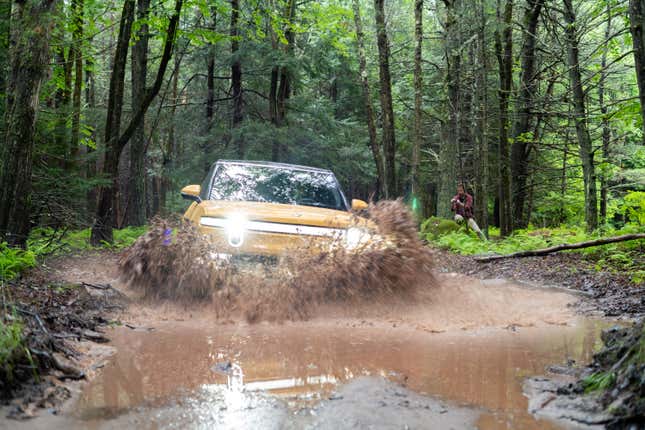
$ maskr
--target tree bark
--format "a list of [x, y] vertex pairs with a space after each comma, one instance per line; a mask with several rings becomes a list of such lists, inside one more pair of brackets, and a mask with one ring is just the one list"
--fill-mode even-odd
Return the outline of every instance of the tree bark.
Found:
[[423, 30], [423, 0], [415, 0], [414, 14], [415, 18], [415, 39], [416, 43], [414, 57], [414, 92], [415, 96], [414, 109], [414, 126], [412, 156], [412, 164], [411, 185], [412, 195], [414, 199], [419, 199], [421, 188], [419, 173], [420, 159], [420, 153], [423, 139], [422, 130], [423, 89], [422, 60]]
[[505, 255], [497, 255], [485, 257], [475, 258], [476, 261], [481, 262], [488, 262], [502, 259], [528, 257], [531, 256], [541, 256], [564, 250], [578, 249], [625, 241], [645, 239], [645, 233], [637, 233], [635, 234], [630, 234], [587, 241], [570, 244], [563, 244], [537, 250], [517, 252]]
[[645, 0], [629, 0], [629, 8], [630, 30], [632, 35], [632, 39], [634, 51], [635, 68], [639, 93], [643, 135], [641, 144], [645, 145]]
[[523, 19], [523, 41], [520, 56], [520, 85], [516, 108], [515, 120], [512, 135], [511, 158], [512, 196], [512, 214], [515, 228], [525, 228], [528, 223], [528, 218], [524, 212], [528, 165], [528, 161], [531, 145], [536, 136], [529, 136], [533, 114], [533, 105], [537, 83], [537, 76], [535, 70], [535, 56], [536, 38], [540, 13], [545, 0], [528, 0]]
[[565, 30], [567, 49], [567, 57], [569, 69], [569, 77], [572, 94], [571, 100], [576, 131], [579, 147], [579, 152], [583, 168], [585, 203], [585, 219], [588, 231], [596, 230], [598, 223], [597, 192], [593, 149], [587, 123], [587, 117], [585, 103], [585, 96], [582, 86], [582, 81], [579, 62], [578, 35], [576, 25], [576, 18], [571, 0], [563, 0], [564, 6]]
[[[140, 226], [146, 224], [146, 185], [145, 162], [146, 148], [145, 129], [145, 115], [140, 124], [136, 129], [130, 142], [130, 160], [128, 180], [128, 200], [125, 224], [129, 226]], [[149, 13], [150, 0], [137, 0], [137, 20], [142, 21], [136, 40], [132, 47], [131, 60], [132, 104], [133, 110], [141, 108], [141, 104], [145, 96], [147, 71], [149, 31], [146, 21]]]
[[371, 91], [368, 76], [364, 40], [364, 36], [360, 11], [360, 5], [358, 0], [353, 0], [353, 10], [357, 41], [359, 67], [359, 71], [363, 92], [369, 140], [369, 146], [371, 150], [375, 165], [377, 175], [375, 187], [376, 189], [374, 198], [377, 199], [383, 195], [384, 175], [384, 170], [383, 159], [379, 145], [377, 135], [375, 118], [371, 95]]
[[[206, 112], [206, 131], [209, 131], [212, 125], [215, 103], [215, 51], [214, 46], [210, 45], [209, 48], [207, 70], [207, 89]], [[212, 20], [212, 31], [216, 32], [217, 16], [217, 9], [214, 7], [211, 8]]]
[[[106, 154], [103, 172], [111, 179], [111, 184], [100, 188], [96, 218], [92, 228], [91, 243], [98, 246], [102, 241], [113, 242], [112, 229], [117, 185], [118, 163], [122, 150], [140, 124], [146, 111], [160, 90], [168, 63], [171, 58], [181, 10], [183, 5], [183, 0], [176, 0], [174, 13], [170, 20], [167, 31], [162, 55], [156, 77], [152, 87], [148, 89], [139, 108], [135, 112], [124, 132], [119, 136], [117, 122], [113, 116], [117, 111], [120, 121], [121, 107], [123, 96], [123, 79], [125, 72], [125, 63], [134, 10], [134, 0], [126, 0], [122, 16], [110, 88], [110, 95], [108, 103], [108, 121], [106, 121]], [[117, 94], [115, 88], [120, 87], [120, 98]], [[113, 130], [109, 128], [112, 123], [117, 127]]]
[[96, 218], [92, 229], [91, 240], [92, 245], [99, 245], [103, 241], [112, 242], [112, 227], [115, 223], [115, 210], [117, 206], [118, 170], [120, 151], [116, 144], [120, 132], [124, 90], [124, 83], [126, 64], [131, 32], [135, 9], [135, 0], [125, 0], [122, 11], [109, 88], [105, 133], [105, 154], [103, 171], [109, 175], [110, 185], [104, 186], [99, 189], [99, 194]]
[[[279, 75], [280, 79], [276, 97], [277, 116], [277, 125], [281, 126], [285, 124], [286, 120], [286, 107], [287, 101], [290, 97], [291, 93], [291, 71], [288, 66], [284, 65], [280, 69]], [[295, 34], [292, 27], [296, 11], [296, 4], [295, 0], [289, 0], [286, 6], [285, 17], [286, 24], [285, 37], [287, 44], [285, 48], [285, 53], [287, 57], [291, 55], [294, 48], [295, 38]]]
[[[239, 28], [238, 24], [240, 8], [240, 4], [239, 0], [231, 0], [231, 18], [230, 27], [232, 64], [231, 65], [231, 81], [233, 108], [232, 119], [232, 127], [237, 128], [243, 119], [242, 77], [242, 73], [241, 64], [239, 56]], [[236, 142], [237, 150], [237, 154], [240, 159], [244, 158], [245, 150], [244, 139], [239, 138]]]
[[5, 132], [0, 175], [0, 238], [7, 241], [11, 246], [25, 246], [30, 229], [32, 181], [32, 162], [35, 140], [35, 132], [41, 86], [47, 75], [50, 57], [49, 44], [52, 26], [52, 15], [57, 2], [53, 0], [29, 0], [14, 3], [11, 19], [10, 49], [9, 54], [10, 59], [7, 86], [5, 121]]
[[396, 149], [395, 128], [391, 84], [390, 67], [389, 62], [390, 50], [385, 20], [384, 5], [384, 0], [374, 0], [375, 17], [379, 63], [380, 89], [380, 96], [382, 115], [382, 144], [384, 152], [385, 185], [384, 190], [385, 198], [392, 198], [397, 194], [396, 169], [395, 163]]
[[459, 97], [461, 81], [460, 77], [461, 73], [460, 33], [459, 20], [457, 16], [462, 5], [461, 0], [444, 0], [446, 10], [445, 33], [444, 37], [446, 69], [445, 76], [445, 81], [447, 89], [448, 120], [444, 126], [443, 135], [439, 151], [440, 175], [440, 182], [437, 200], [437, 216], [451, 218], [450, 200], [454, 194], [457, 181], [457, 170], [458, 139], [459, 133], [458, 129], [459, 117]]
[[500, 232], [502, 236], [508, 236], [512, 231], [513, 225], [511, 205], [510, 162], [508, 130], [509, 126], [509, 101], [512, 84], [512, 65], [513, 61], [512, 42], [512, 28], [513, 0], [506, 0], [503, 15], [498, 8], [498, 18], [503, 29], [502, 35], [499, 31], [495, 31], [495, 40], [496, 54], [499, 66], [499, 143], [498, 147], [499, 201], [499, 208]]
[[601, 67], [598, 85], [598, 101], [602, 117], [601, 119], [602, 129], [602, 145], [603, 165], [601, 169], [600, 182], [600, 216], [601, 224], [605, 224], [607, 220], [607, 200], [608, 196], [607, 171], [606, 165], [609, 161], [609, 148], [611, 132], [608, 115], [608, 110], [605, 101], [605, 94], [606, 90], [605, 85], [607, 78], [607, 60], [608, 44], [612, 28], [612, 14], [611, 5], [608, 3], [606, 8], [607, 18], [602, 56], [601, 57]]
[[82, 86], [84, 77], [83, 74], [83, 57], [82, 53], [84, 17], [84, 0], [72, 0], [72, 9], [74, 25], [72, 45], [74, 64], [74, 83], [72, 99], [72, 112], [71, 135], [71, 159], [73, 163], [77, 162], [80, 149], [80, 128], [81, 108]]
[[167, 138], [163, 152], [162, 169], [162, 176], [158, 181], [159, 185], [158, 190], [158, 209], [154, 214], [167, 209], [167, 195], [171, 185], [171, 173], [177, 150], [177, 145], [175, 129], [176, 113], [176, 107], [179, 97], [178, 90], [178, 86], [181, 62], [179, 57], [175, 57], [175, 63], [173, 72], [171, 89], [172, 95], [171, 94], [172, 106], [169, 115], [169, 125]]
[[489, 154], [487, 132], [488, 112], [487, 108], [488, 100], [487, 86], [488, 66], [486, 43], [486, 23], [485, 0], [479, 0], [480, 24], [478, 34], [478, 47], [479, 65], [480, 69], [477, 78], [477, 100], [479, 104], [479, 111], [477, 123], [477, 152], [478, 156], [477, 165], [477, 176], [475, 198], [476, 196], [476, 203], [475, 208], [477, 221], [487, 236], [489, 223], [488, 208]]

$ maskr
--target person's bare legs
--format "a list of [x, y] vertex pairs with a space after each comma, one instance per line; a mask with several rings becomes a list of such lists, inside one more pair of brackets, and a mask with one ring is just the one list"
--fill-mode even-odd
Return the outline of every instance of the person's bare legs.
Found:
[[486, 241], [487, 239], [486, 237], [479, 227], [474, 219], [475, 218], [468, 218], [467, 225], [474, 231], [475, 231], [482, 240]]

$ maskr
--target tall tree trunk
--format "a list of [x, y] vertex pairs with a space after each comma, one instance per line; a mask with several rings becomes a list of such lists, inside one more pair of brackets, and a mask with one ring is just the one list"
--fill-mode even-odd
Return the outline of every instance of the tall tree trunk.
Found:
[[[277, 125], [284, 125], [286, 120], [286, 107], [287, 101], [290, 97], [291, 93], [291, 70], [286, 66], [282, 66], [280, 69], [280, 80], [276, 96], [277, 118]], [[285, 49], [286, 56], [290, 56], [294, 49], [295, 37], [295, 33], [293, 30], [293, 23], [295, 18], [296, 8], [296, 4], [295, 0], [289, 0], [286, 6], [285, 17], [286, 24], [285, 37], [287, 43]]]
[[[91, 55], [86, 54], [85, 57], [86, 66], [85, 75], [85, 100], [88, 110], [92, 111], [96, 106], [96, 86], [93, 72], [94, 60]], [[97, 166], [97, 152], [89, 146], [85, 146], [86, 151], [86, 158], [87, 162], [85, 170], [85, 174], [87, 178], [93, 178], [96, 176]], [[96, 189], [93, 188], [88, 191], [86, 196], [87, 202], [87, 214], [94, 214], [96, 210], [97, 196]], [[92, 126], [92, 139], [96, 141], [96, 135], [95, 128]], [[88, 46], [92, 46], [92, 41], [90, 38]]]
[[[214, 114], [215, 100], [215, 47], [211, 44], [209, 48], [207, 70], [207, 89], [206, 112], [206, 131], [209, 131], [212, 125], [213, 118]], [[214, 7], [211, 8], [212, 22], [211, 31], [216, 32], [217, 16], [217, 9]]]
[[[112, 232], [114, 211], [118, 176], [118, 166], [119, 158], [123, 149], [134, 133], [137, 127], [141, 124], [146, 111], [158, 93], [162, 85], [166, 69], [171, 58], [180, 15], [184, 0], [176, 0], [174, 13], [169, 22], [162, 54], [156, 77], [152, 87], [147, 90], [140, 106], [134, 113], [124, 132], [118, 135], [122, 102], [123, 98], [123, 79], [125, 72], [125, 63], [134, 12], [134, 0], [126, 0], [124, 4], [114, 64], [110, 86], [110, 92], [108, 102], [108, 114], [106, 124], [106, 150], [104, 168], [104, 172], [111, 181], [109, 185], [100, 188], [96, 218], [92, 228], [91, 243], [97, 245], [103, 241], [112, 242], [113, 238]], [[113, 118], [118, 111], [119, 122]], [[109, 128], [112, 123], [117, 127], [113, 130]]]
[[445, 76], [447, 91], [448, 117], [444, 130], [439, 152], [440, 174], [440, 184], [437, 199], [437, 216], [451, 218], [450, 201], [455, 192], [457, 169], [459, 108], [460, 77], [461, 73], [460, 32], [459, 22], [457, 15], [462, 5], [461, 0], [443, 0], [446, 8], [445, 35], [445, 49], [446, 69]]
[[[241, 62], [239, 56], [239, 24], [238, 26], [240, 8], [240, 4], [239, 0], [231, 0], [231, 18], [230, 27], [232, 64], [231, 65], [231, 80], [233, 105], [232, 124], [232, 128], [237, 128], [243, 119], [242, 77]], [[240, 159], [244, 158], [245, 150], [244, 139], [237, 139], [237, 154]]]
[[533, 106], [537, 81], [535, 69], [535, 54], [536, 38], [540, 13], [545, 0], [528, 0], [524, 13], [523, 24], [523, 41], [520, 56], [520, 87], [516, 107], [515, 120], [512, 135], [511, 158], [512, 196], [512, 214], [515, 227], [524, 228], [529, 223], [524, 211], [528, 165], [529, 150], [531, 142], [535, 140], [535, 136], [530, 136], [531, 122], [533, 115]]
[[413, 138], [411, 188], [413, 198], [418, 200], [421, 188], [419, 173], [420, 159], [420, 154], [423, 136], [422, 135], [423, 82], [422, 69], [423, 22], [423, 0], [415, 0], [415, 39], [416, 43], [414, 57], [414, 91], [415, 95], [414, 110], [414, 131]]
[[62, 156], [60, 160], [60, 167], [66, 169], [71, 168], [70, 157], [70, 146], [71, 142], [68, 133], [67, 120], [70, 113], [70, 105], [72, 89], [72, 76], [74, 60], [74, 51], [71, 47], [66, 53], [67, 40], [63, 38], [58, 46], [55, 50], [55, 62], [62, 68], [63, 76], [63, 86], [57, 89], [54, 96], [56, 112], [55, 122], [56, 124], [54, 138], [57, 149]]
[[479, 0], [480, 24], [478, 34], [478, 48], [479, 72], [477, 78], [477, 93], [476, 98], [479, 105], [479, 109], [476, 138], [477, 138], [477, 176], [475, 196], [476, 198], [476, 218], [482, 230], [488, 235], [488, 197], [489, 163], [487, 129], [488, 116], [487, 105], [488, 101], [487, 86], [488, 65], [486, 45], [486, 21], [485, 0]]
[[5, 114], [5, 138], [2, 152], [0, 176], [0, 237], [5, 240], [12, 246], [25, 246], [30, 229], [32, 180], [31, 175], [37, 112], [39, 108], [39, 98], [41, 86], [48, 72], [50, 55], [49, 44], [52, 26], [52, 14], [57, 2], [53, 0], [30, 0], [14, 3], [11, 19], [10, 59], [6, 101], [7, 107]]
[[571, 100], [576, 131], [579, 147], [580, 158], [582, 162], [584, 182], [585, 200], [585, 219], [588, 231], [596, 230], [598, 223], [597, 192], [595, 167], [593, 158], [594, 154], [588, 129], [585, 102], [585, 95], [583, 89], [579, 61], [578, 37], [576, 25], [576, 18], [571, 0], [563, 0], [564, 6], [564, 15], [566, 23], [565, 29], [567, 49], [567, 56], [569, 71], [569, 77], [572, 94]]
[[125, 0], [122, 11], [109, 88], [105, 133], [105, 155], [103, 167], [103, 171], [109, 175], [110, 185], [104, 186], [99, 189], [99, 200], [97, 208], [97, 214], [91, 234], [91, 242], [95, 245], [99, 245], [103, 241], [112, 242], [112, 228], [115, 223], [115, 208], [117, 207], [118, 171], [120, 152], [117, 147], [117, 142], [120, 131], [124, 91], [124, 82], [129, 45], [135, 10], [135, 0]]
[[357, 41], [359, 66], [359, 72], [363, 91], [369, 140], [369, 144], [375, 164], [377, 176], [376, 183], [375, 199], [379, 198], [383, 195], [384, 171], [383, 159], [379, 145], [377, 135], [375, 118], [367, 69], [364, 41], [364, 35], [362, 27], [362, 23], [359, 0], [353, 0], [353, 10]]
[[380, 89], [380, 96], [382, 115], [382, 144], [384, 152], [385, 170], [385, 183], [384, 192], [386, 198], [390, 198], [396, 195], [397, 190], [395, 158], [396, 152], [395, 130], [389, 59], [390, 55], [390, 50], [385, 20], [384, 5], [384, 0], [374, 0], [377, 40], [379, 63]]
[[629, 0], [629, 10], [630, 28], [632, 36], [636, 75], [638, 84], [643, 135], [642, 142], [645, 146], [645, 0]]
[[[145, 115], [140, 124], [136, 129], [130, 142], [130, 161], [128, 179], [128, 202], [126, 212], [126, 226], [140, 226], [146, 224], [146, 187], [145, 160], [146, 150], [145, 127]], [[132, 104], [133, 110], [140, 109], [145, 95], [147, 71], [149, 30], [146, 21], [148, 17], [150, 5], [150, 0], [137, 0], [137, 20], [143, 22], [137, 33], [136, 40], [132, 47], [131, 60]]]
[[499, 135], [498, 156], [499, 190], [500, 232], [502, 236], [510, 235], [513, 224], [511, 206], [510, 165], [509, 142], [508, 134], [509, 130], [509, 101], [512, 84], [512, 65], [513, 61], [512, 44], [512, 28], [513, 0], [506, 0], [503, 15], [498, 7], [498, 19], [503, 30], [501, 35], [499, 31], [495, 31], [495, 40], [496, 54], [499, 66], [499, 78], [500, 82], [499, 91]]
[[160, 211], [165, 211], [167, 208], [167, 194], [171, 185], [171, 173], [177, 150], [177, 146], [175, 128], [175, 120], [176, 108], [179, 99], [178, 88], [179, 77], [181, 61], [176, 55], [172, 79], [171, 92], [172, 107], [169, 114], [169, 126], [167, 140], [163, 149], [162, 172], [162, 176], [159, 180], [158, 199], [159, 203], [158, 206]]
[[[9, 61], [10, 24], [11, 18], [11, 1], [7, 0], [2, 0], [0, 3], [0, 118], [4, 118], [5, 101], [7, 78], [7, 68]], [[2, 121], [0, 121], [0, 133], [4, 133]]]
[[600, 182], [600, 214], [601, 224], [605, 224], [607, 220], [607, 201], [608, 195], [607, 174], [607, 170], [606, 166], [609, 161], [609, 148], [611, 132], [608, 115], [608, 110], [605, 101], [605, 94], [606, 90], [605, 85], [607, 78], [607, 60], [608, 44], [612, 28], [612, 15], [611, 4], [607, 3], [606, 11], [607, 15], [607, 20], [605, 32], [605, 38], [601, 60], [601, 67], [600, 76], [598, 84], [598, 101], [602, 117], [601, 121], [602, 127], [602, 143], [603, 165], [601, 169]]
[[80, 128], [81, 108], [82, 86], [84, 77], [83, 74], [83, 58], [82, 54], [83, 32], [84, 0], [72, 0], [72, 7], [74, 25], [72, 45], [74, 64], [74, 83], [72, 99], [71, 149], [71, 156], [72, 162], [76, 163], [80, 149]]

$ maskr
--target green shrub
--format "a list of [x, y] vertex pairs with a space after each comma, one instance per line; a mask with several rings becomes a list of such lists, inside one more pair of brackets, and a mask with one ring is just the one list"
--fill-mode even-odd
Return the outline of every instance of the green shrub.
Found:
[[32, 251], [28, 251], [18, 248], [12, 248], [7, 245], [7, 243], [0, 243], [0, 280], [4, 281], [13, 279], [24, 269], [35, 266], [36, 262], [35, 255]]
[[627, 214], [631, 222], [637, 222], [640, 226], [645, 225], [645, 192], [639, 191], [633, 191], [626, 194], [624, 198], [624, 202], [621, 209]]
[[[91, 229], [55, 231], [53, 228], [37, 228], [32, 231], [28, 242], [28, 246], [37, 256], [95, 249], [90, 243]], [[113, 230], [114, 243], [110, 244], [106, 242], [101, 245], [109, 249], [118, 250], [130, 246], [140, 236], [146, 232], [147, 228], [145, 225], [141, 227], [127, 227], [123, 229], [117, 229]]]
[[423, 236], [430, 240], [435, 239], [439, 237], [449, 233], [458, 231], [460, 227], [455, 221], [443, 218], [435, 217], [431, 217], [422, 222], [420, 230]]
[[0, 319], [0, 379], [5, 379], [10, 382], [13, 380], [13, 371], [16, 363], [22, 360], [26, 350], [23, 344], [22, 328], [22, 324], [19, 319], [15, 318], [10, 323]]
[[[614, 236], [632, 233], [642, 232], [644, 227], [633, 224], [629, 224], [618, 230], [605, 226], [596, 232], [590, 234], [585, 231], [583, 226], [561, 226], [547, 229], [530, 227], [526, 229], [514, 231], [512, 235], [504, 238], [495, 237], [499, 230], [493, 228], [489, 229], [491, 241], [485, 242], [479, 240], [473, 232], [462, 228], [442, 234], [431, 228], [441, 225], [441, 220], [437, 218], [430, 218], [422, 223], [422, 231], [429, 242], [439, 247], [464, 255], [470, 255], [487, 253], [506, 254], [523, 251], [539, 249], [562, 244], [575, 243], [594, 239], [604, 236]], [[597, 271], [626, 272], [636, 285], [645, 282], [645, 271], [641, 270], [643, 263], [643, 241], [628, 241], [581, 249], [568, 252], [577, 252], [584, 255], [594, 262]]]

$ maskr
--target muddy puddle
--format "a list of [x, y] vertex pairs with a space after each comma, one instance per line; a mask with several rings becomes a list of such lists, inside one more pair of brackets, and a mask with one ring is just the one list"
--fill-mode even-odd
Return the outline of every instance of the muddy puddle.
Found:
[[[321, 424], [315, 422], [316, 410], [342, 403], [345, 397], [336, 393], [346, 383], [362, 376], [376, 376], [401, 384], [410, 391], [397, 399], [416, 394], [439, 399], [439, 414], [453, 413], [458, 415], [453, 428], [507, 429], [537, 429], [560, 428], [550, 422], [536, 420], [527, 414], [527, 401], [521, 390], [522, 379], [530, 375], [543, 374], [546, 366], [572, 359], [578, 361], [588, 361], [596, 346], [601, 323], [582, 319], [571, 326], [552, 326], [482, 330], [473, 332], [432, 334], [424, 332], [404, 330], [320, 324], [300, 324], [200, 327], [193, 322], [165, 323], [149, 333], [117, 327], [111, 335], [119, 353], [105, 366], [102, 374], [85, 388], [73, 414], [79, 426], [94, 428], [108, 428], [146, 424], [152, 427], [170, 427], [189, 425], [206, 428], [219, 425], [226, 427], [236, 409], [230, 403], [237, 390], [227, 390], [226, 362], [238, 365], [243, 376], [233, 375], [232, 385], [239, 383], [245, 388], [237, 402], [238, 409], [247, 410], [245, 425], [282, 428], [287, 423], [295, 424], [299, 414], [308, 416], [302, 426]], [[352, 406], [360, 414], [360, 409], [389, 408], [381, 396]], [[368, 379], [361, 391], [366, 397], [379, 379]]]
[[508, 429], [566, 429], [550, 421], [534, 419], [527, 411], [527, 400], [522, 391], [522, 382], [527, 376], [544, 375], [548, 366], [573, 360], [587, 363], [599, 345], [599, 334], [609, 322], [575, 317], [568, 305], [576, 299], [560, 291], [530, 288], [501, 281], [478, 281], [458, 275], [442, 275], [442, 287], [434, 291], [431, 303], [383, 303], [351, 310], [321, 309], [320, 316], [307, 321], [249, 324], [245, 322], [223, 322], [199, 312], [132, 307], [128, 320], [135, 329], [120, 325], [106, 332], [116, 352], [81, 390], [76, 399], [57, 417], [50, 415], [20, 424], [17, 428], [75, 428], [108, 429], [140, 428], [309, 429], [365, 428]]

